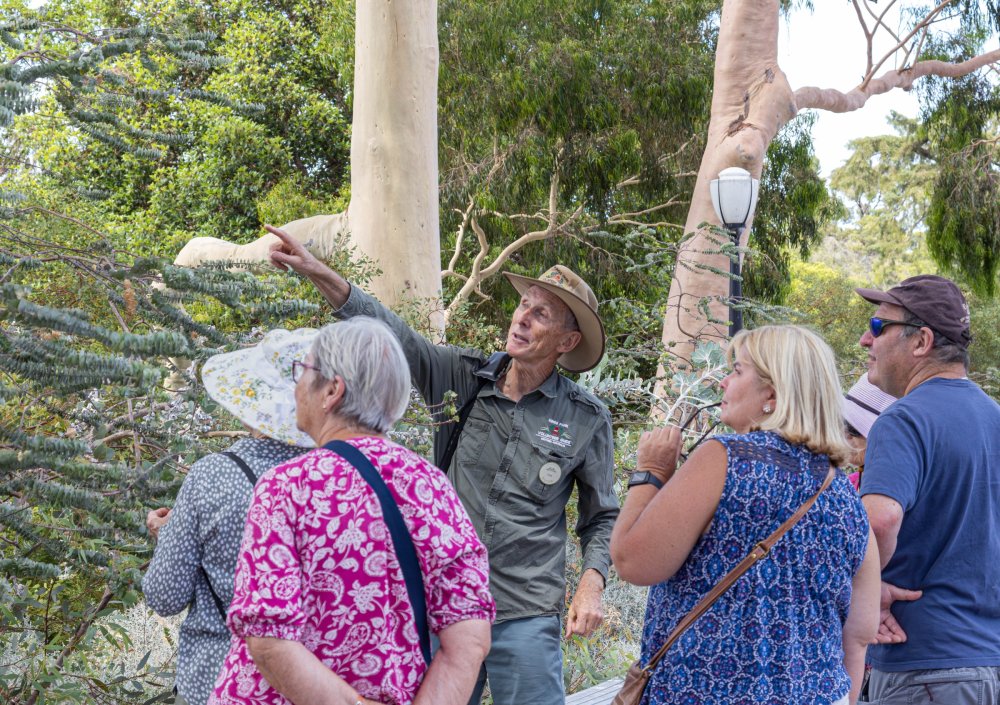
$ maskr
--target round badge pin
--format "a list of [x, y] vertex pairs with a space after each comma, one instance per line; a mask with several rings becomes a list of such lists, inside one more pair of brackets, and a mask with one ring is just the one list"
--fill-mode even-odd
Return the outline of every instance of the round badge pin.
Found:
[[552, 485], [559, 481], [561, 477], [561, 468], [556, 462], [547, 462], [540, 467], [539, 472], [539, 478], [544, 485]]

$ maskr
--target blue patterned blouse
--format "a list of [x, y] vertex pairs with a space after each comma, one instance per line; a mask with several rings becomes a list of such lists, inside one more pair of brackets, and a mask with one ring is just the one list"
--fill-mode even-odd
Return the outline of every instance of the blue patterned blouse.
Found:
[[[851, 600], [852, 578], [865, 555], [869, 522], [858, 495], [844, 475], [840, 473], [798, 524], [782, 537], [770, 554], [755, 565], [693, 625], [667, 653], [652, 676], [643, 701], [644, 705], [674, 704], [829, 704], [847, 695], [851, 683], [843, 666], [842, 629]], [[678, 622], [732, 568], [818, 489], [829, 468], [828, 458], [790, 444], [771, 431], [717, 437], [728, 451], [728, 471], [722, 495], [711, 525], [674, 577], [650, 588], [642, 644], [641, 661], [646, 664]]]

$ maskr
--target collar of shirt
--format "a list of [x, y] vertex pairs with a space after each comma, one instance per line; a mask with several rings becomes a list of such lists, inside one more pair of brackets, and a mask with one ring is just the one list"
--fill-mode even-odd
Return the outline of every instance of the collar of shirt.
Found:
[[[524, 395], [522, 398], [526, 397], [536, 392], [540, 392], [549, 398], [554, 398], [559, 395], [560, 377], [558, 370], [554, 370], [540, 386]], [[497, 390], [496, 381], [492, 384], [487, 384], [483, 389], [480, 396], [496, 396], [506, 398]]]

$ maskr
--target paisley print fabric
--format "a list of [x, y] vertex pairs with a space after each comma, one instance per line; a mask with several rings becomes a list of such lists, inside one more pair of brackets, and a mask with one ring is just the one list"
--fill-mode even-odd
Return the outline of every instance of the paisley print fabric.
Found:
[[[389, 704], [406, 705], [412, 701], [426, 670], [402, 573], [375, 493], [351, 465], [327, 449], [316, 449], [267, 473], [259, 482], [249, 512], [227, 621], [234, 635], [211, 701], [216, 704], [282, 704], [288, 702], [257, 672], [243, 639], [249, 635], [299, 641], [364, 697]], [[493, 620], [496, 608], [489, 592], [487, 554], [444, 474], [412, 452], [386, 439], [367, 437], [350, 441], [374, 464], [396, 500], [415, 544], [425, 584], [429, 627], [433, 633], [467, 618]]]
[[[848, 694], [850, 683], [842, 664], [842, 628], [850, 605], [852, 577], [861, 564], [867, 544], [868, 521], [859, 497], [844, 474], [839, 474], [806, 515], [776, 545], [770, 554], [749, 570], [670, 649], [653, 674], [642, 703], [698, 705], [829, 704]], [[786, 520], [821, 484], [830, 465], [826, 456], [812, 454], [803, 446], [792, 446], [774, 432], [756, 432], [744, 435], [718, 437], [728, 452], [728, 471], [721, 499], [711, 524], [679, 571], [671, 578], [650, 588], [642, 644], [642, 661], [646, 664], [682, 617], [759, 542]]]

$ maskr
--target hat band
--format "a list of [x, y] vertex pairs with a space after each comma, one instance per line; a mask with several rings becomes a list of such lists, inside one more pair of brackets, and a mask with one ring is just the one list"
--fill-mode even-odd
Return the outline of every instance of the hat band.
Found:
[[846, 399], [854, 403], [858, 406], [867, 411], [874, 414], [874, 415], [879, 416], [881, 412], [875, 408], [858, 399], [850, 394], [845, 394]]

